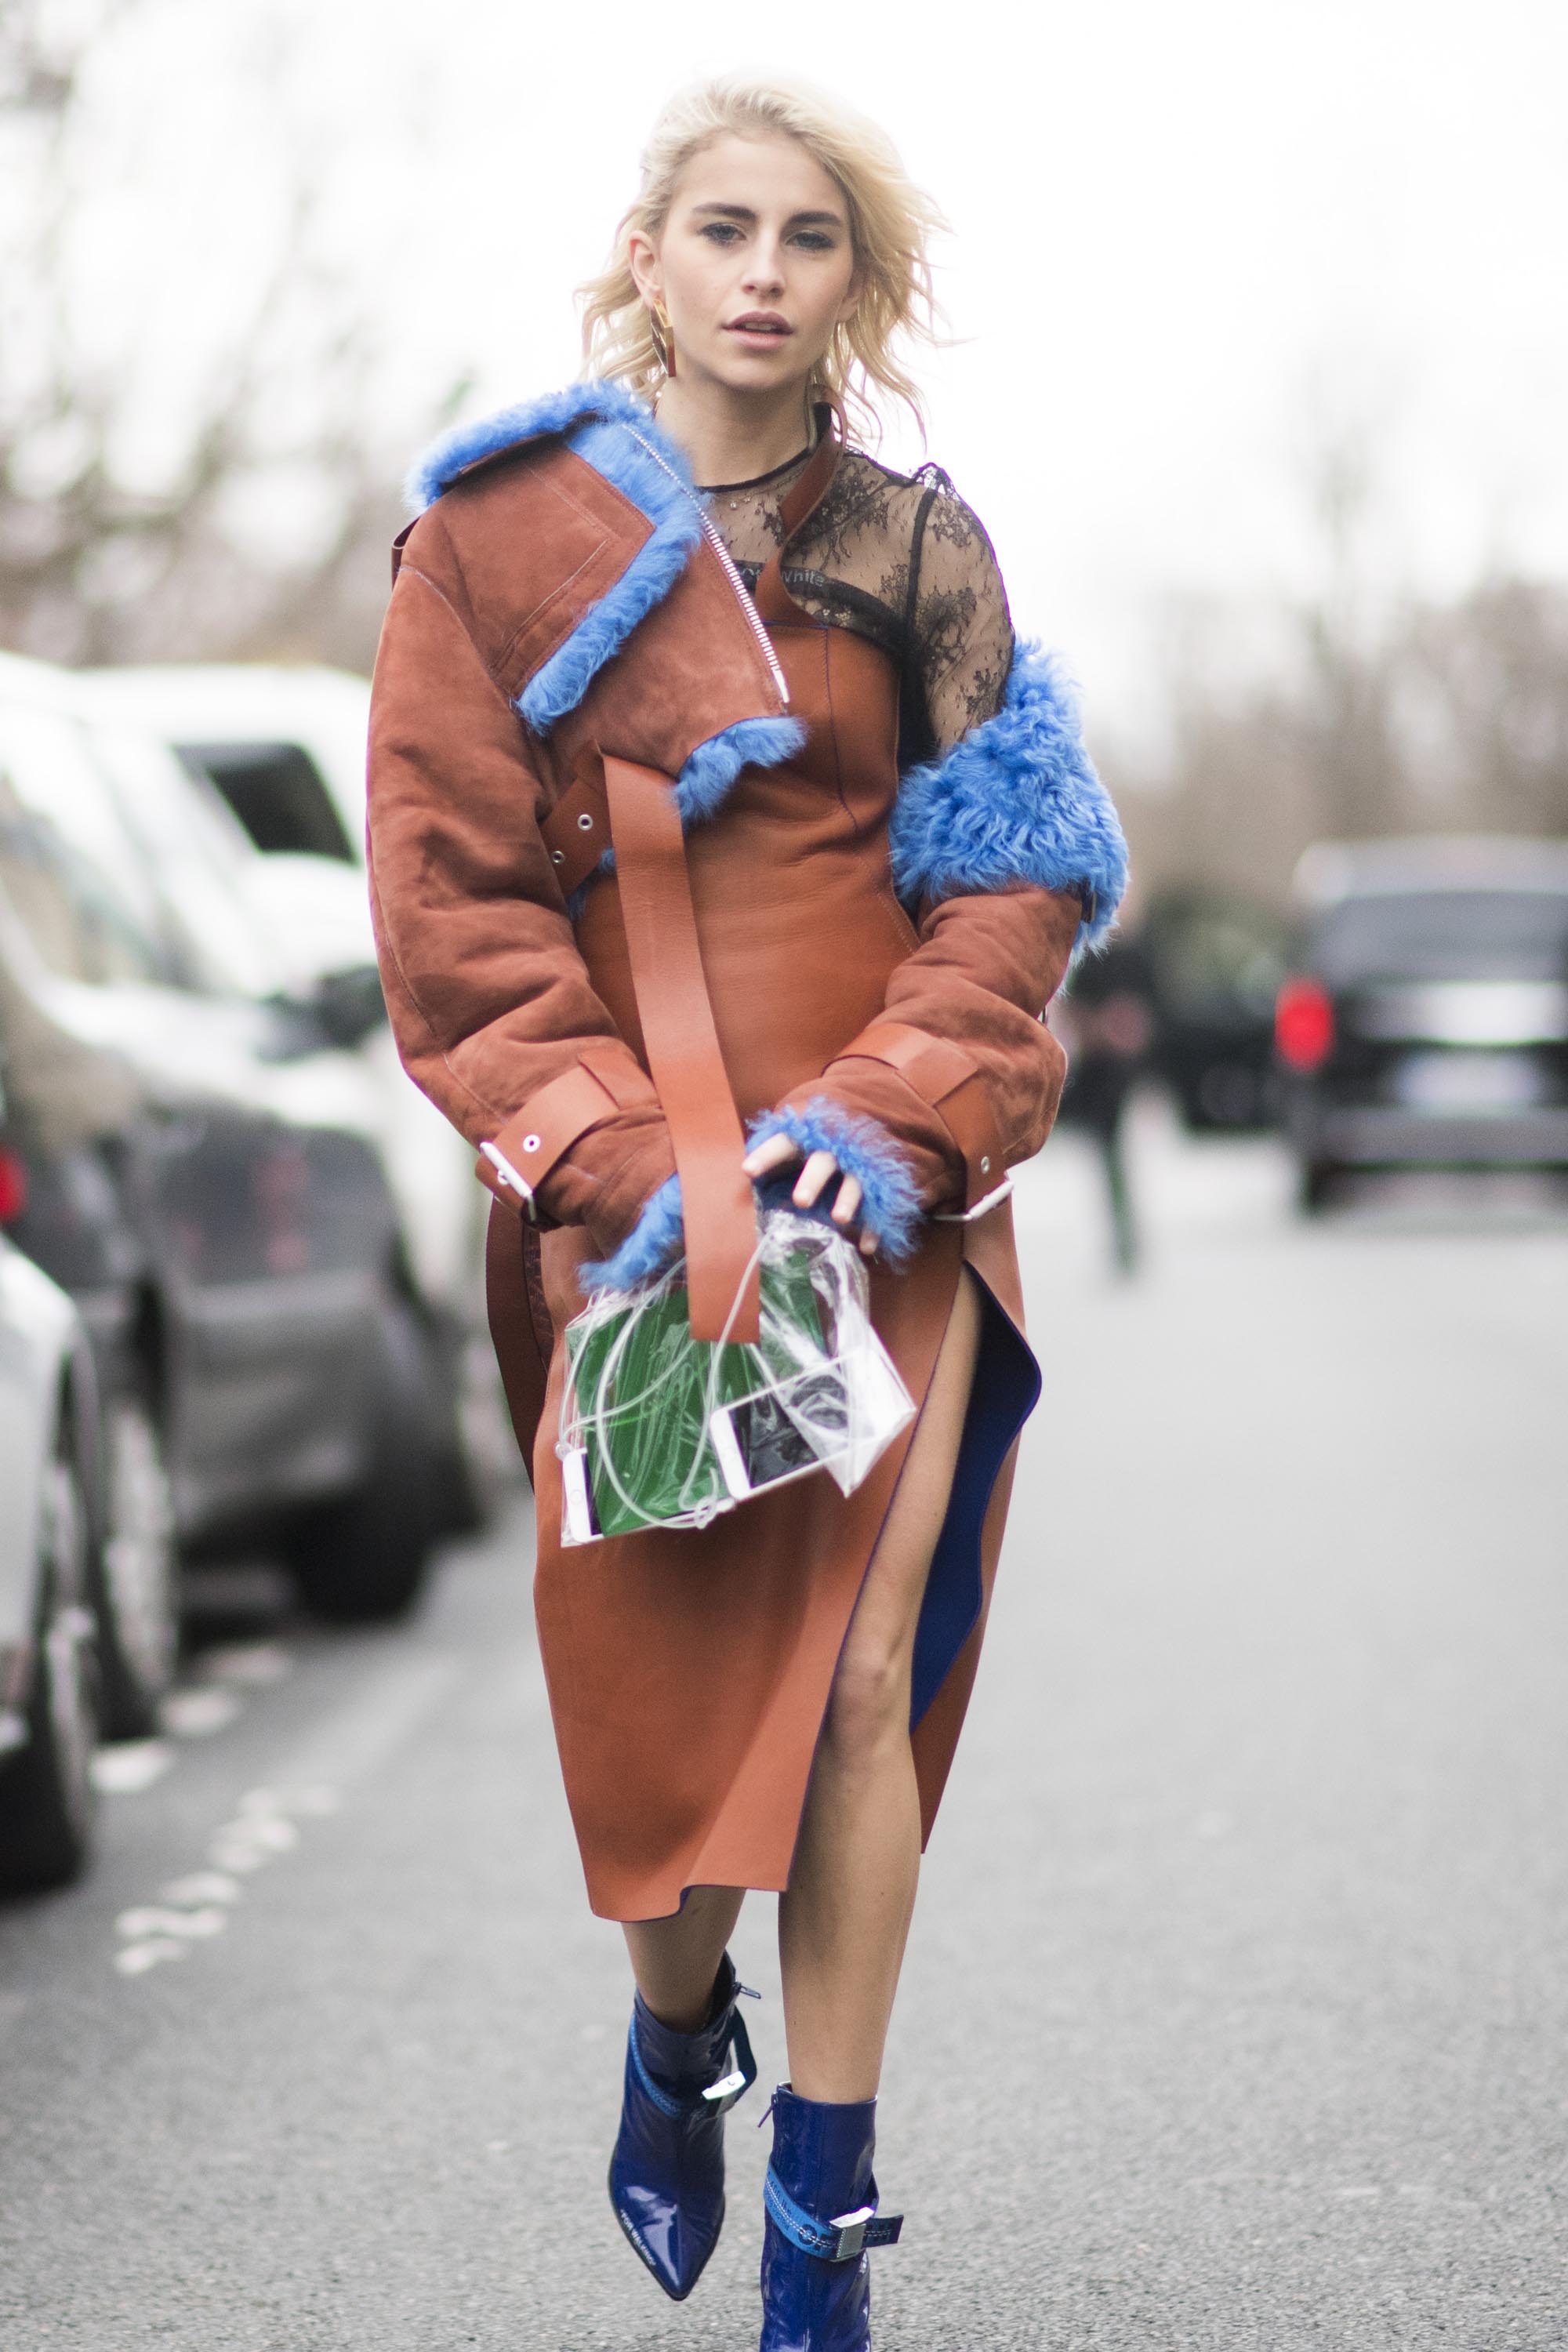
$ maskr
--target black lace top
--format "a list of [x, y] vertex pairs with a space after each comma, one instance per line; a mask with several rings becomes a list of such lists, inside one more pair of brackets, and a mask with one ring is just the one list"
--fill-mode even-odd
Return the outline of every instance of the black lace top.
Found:
[[[900, 678], [900, 767], [943, 753], [1000, 709], [1015, 646], [1005, 587], [985, 530], [940, 468], [930, 464], [910, 478], [896, 473], [857, 449], [845, 449], [826, 493], [791, 541], [784, 565], [784, 580], [793, 598], [814, 618], [858, 632], [884, 647], [897, 663]], [[780, 467], [745, 483], [703, 487], [712, 517], [742, 575], [752, 587], [781, 541], [781, 502], [807, 461], [805, 450]]]

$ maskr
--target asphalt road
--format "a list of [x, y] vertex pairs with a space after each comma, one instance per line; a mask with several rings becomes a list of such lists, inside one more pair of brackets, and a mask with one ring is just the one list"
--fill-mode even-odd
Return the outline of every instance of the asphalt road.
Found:
[[[1023, 1189], [1019, 1222], [1047, 1398], [1030, 1435], [978, 1699], [929, 1864], [886, 2084], [879, 2173], [907, 2241], [876, 2258], [878, 2352], [1148, 2352], [1148, 2347], [1540, 2352], [1568, 2344], [1568, 1449], [1563, 1444], [1568, 1223], [1523, 1193], [1414, 1186], [1375, 1192], [1311, 1227], [1290, 1218], [1283, 1169], [1268, 1145], [1176, 1146], [1155, 1114], [1137, 1138], [1152, 1247], [1139, 1281], [1109, 1276], [1087, 1155], [1067, 1137]], [[668, 2305], [622, 2244], [603, 2196], [627, 1995], [617, 1935], [586, 1915], [531, 1643], [526, 1528], [453, 1555], [420, 1622], [388, 1634], [331, 1637], [269, 1612], [264, 1587], [195, 1660], [163, 1740], [115, 1757], [98, 1869], [78, 1891], [0, 1912], [0, 2346], [171, 2352], [740, 2351], [754, 2344], [762, 2097], [734, 2116], [730, 2231], [694, 2301]], [[742, 1973], [770, 1995], [753, 2026], [766, 2078], [784, 2070], [767, 1901], [756, 1897], [737, 1945]]]

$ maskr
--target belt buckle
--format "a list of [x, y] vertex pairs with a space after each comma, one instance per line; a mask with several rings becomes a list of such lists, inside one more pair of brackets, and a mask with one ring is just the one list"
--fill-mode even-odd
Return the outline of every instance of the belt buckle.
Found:
[[485, 1141], [479, 1146], [481, 1155], [490, 1162], [502, 1184], [519, 1194], [527, 1211], [531, 1222], [537, 1223], [533, 1189], [493, 1142]]
[[866, 2206], [831, 2220], [827, 2225], [836, 2234], [836, 2251], [827, 2258], [837, 2263], [857, 2260], [864, 2250], [867, 2227], [875, 2215], [875, 2207]]

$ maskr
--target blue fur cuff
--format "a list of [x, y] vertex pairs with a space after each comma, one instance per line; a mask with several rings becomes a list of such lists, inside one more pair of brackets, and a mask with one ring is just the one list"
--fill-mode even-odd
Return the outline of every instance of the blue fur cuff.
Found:
[[921, 1203], [915, 1181], [897, 1143], [877, 1121], [851, 1111], [826, 1097], [816, 1097], [800, 1110], [787, 1106], [762, 1114], [751, 1123], [747, 1138], [752, 1148], [779, 1134], [785, 1134], [805, 1155], [820, 1149], [833, 1153], [844, 1173], [858, 1180], [862, 1192], [861, 1223], [877, 1235], [889, 1262], [901, 1263], [912, 1254], [921, 1219]]
[[1109, 933], [1127, 882], [1127, 848], [1113, 805], [1084, 748], [1075, 698], [1057, 661], [1034, 646], [1019, 645], [1001, 712], [974, 729], [943, 758], [914, 769], [903, 777], [889, 829], [894, 883], [900, 897], [910, 901], [985, 892], [1020, 882], [1055, 890], [1081, 888], [1087, 895], [1078, 947], [1097, 947]]
[[603, 1291], [622, 1291], [663, 1273], [679, 1254], [684, 1244], [679, 1175], [672, 1175], [651, 1195], [630, 1234], [607, 1260], [583, 1263], [576, 1271], [582, 1290], [591, 1295]]

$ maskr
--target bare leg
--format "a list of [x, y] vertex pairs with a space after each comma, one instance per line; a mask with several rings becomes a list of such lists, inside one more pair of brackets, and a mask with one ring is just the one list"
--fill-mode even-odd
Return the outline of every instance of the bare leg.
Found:
[[625, 1925], [624, 1931], [637, 1987], [653, 2015], [675, 2032], [696, 2032], [706, 2023], [718, 1970], [745, 1896], [743, 1889], [709, 1886], [691, 1889], [680, 1912], [670, 1918]]
[[874, 2096], [914, 1901], [920, 1862], [920, 1809], [909, 1726], [912, 1649], [931, 1556], [946, 1512], [977, 1355], [982, 1313], [977, 1286], [963, 1276], [916, 1433], [846, 1639], [816, 1758], [789, 1887], [779, 1905], [780, 1947], [791, 2079], [796, 2095], [816, 2102], [855, 2102]]

